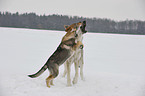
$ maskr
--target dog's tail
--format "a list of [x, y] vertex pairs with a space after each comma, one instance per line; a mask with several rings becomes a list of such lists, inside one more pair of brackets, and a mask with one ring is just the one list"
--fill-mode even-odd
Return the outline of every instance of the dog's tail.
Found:
[[34, 78], [39, 76], [47, 69], [47, 65], [45, 64], [37, 73], [30, 75], [28, 75], [29, 77]]

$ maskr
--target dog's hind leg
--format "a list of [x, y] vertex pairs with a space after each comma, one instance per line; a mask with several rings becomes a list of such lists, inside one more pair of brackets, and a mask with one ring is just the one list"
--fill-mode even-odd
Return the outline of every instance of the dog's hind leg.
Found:
[[51, 79], [52, 81], [54, 77], [51, 75], [50, 76], [49, 75], [47, 79], [46, 77], [46, 83], [47, 87], [51, 88], [50, 87], [50, 82], [52, 82]]
[[50, 85], [54, 85], [53, 80], [53, 78], [50, 82]]
[[53, 66], [49, 66], [50, 75], [49, 75], [47, 79], [46, 77], [46, 83], [48, 88], [49, 87], [50, 89], [50, 85], [55, 85], [53, 83], [53, 79], [57, 77], [59, 73], [59, 66], [56, 65], [58, 64], [53, 64]]
[[79, 62], [77, 61], [74, 62], [75, 68], [75, 76], [72, 82], [74, 83], [72, 84], [76, 84], [78, 80], [78, 74], [79, 66]]

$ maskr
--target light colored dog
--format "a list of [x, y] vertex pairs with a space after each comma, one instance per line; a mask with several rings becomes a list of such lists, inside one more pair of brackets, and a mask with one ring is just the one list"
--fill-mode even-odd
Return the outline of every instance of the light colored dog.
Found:
[[[71, 65], [72, 64], [74, 63], [75, 67], [75, 76], [72, 82], [74, 84], [76, 84], [78, 80], [79, 66], [80, 68], [80, 75], [82, 80], [84, 80], [83, 71], [84, 60], [83, 59], [83, 49], [77, 49], [74, 54], [74, 55], [69, 58], [65, 63], [64, 66], [64, 71], [63, 76], [64, 78], [67, 73], [67, 86], [71, 86], [71, 80], [70, 75], [71, 67], [70, 69]], [[75, 23], [69, 26], [64, 26], [66, 30], [64, 31], [68, 32], [74, 30], [75, 27], [77, 27], [77, 32], [76, 30], [77, 36], [78, 34], [77, 41], [78, 41], [82, 42], [83, 38], [83, 34], [87, 32], [85, 29], [86, 25], [86, 21], [82, 21], [84, 22]]]

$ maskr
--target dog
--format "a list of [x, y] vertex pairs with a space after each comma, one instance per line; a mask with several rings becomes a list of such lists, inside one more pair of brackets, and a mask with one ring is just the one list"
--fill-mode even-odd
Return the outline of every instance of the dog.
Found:
[[[76, 84], [78, 80], [78, 76], [79, 66], [80, 68], [80, 75], [82, 80], [84, 80], [83, 71], [84, 60], [83, 59], [83, 49], [79, 50], [76, 50], [73, 56], [72, 56], [65, 62], [64, 67], [64, 71], [63, 76], [64, 78], [67, 73], [67, 86], [71, 86], [70, 70], [71, 64], [74, 63], [75, 67], [75, 76], [72, 83], [75, 84]], [[68, 25], [66, 26], [65, 24], [64, 28], [65, 26], [65, 31], [68, 32], [68, 30], [75, 30], [73, 29], [75, 25], [76, 26], [78, 27], [77, 32], [78, 35], [77, 40], [78, 41], [82, 42], [83, 38], [83, 34], [87, 32], [85, 29], [86, 25], [86, 21], [84, 21], [81, 23], [82, 22], [76, 23], [75, 23], [69, 26]]]
[[73, 30], [67, 30], [67, 32], [64, 37], [63, 37], [61, 42], [54, 53], [53, 53], [44, 65], [37, 73], [31, 75], [27, 75], [30, 77], [33, 78], [40, 76], [48, 67], [48, 69], [50, 73], [50, 74], [46, 79], [46, 83], [47, 87], [51, 88], [50, 87], [50, 85], [53, 85], [53, 79], [57, 77], [59, 73], [59, 66], [61, 65], [69, 58], [74, 54], [76, 50], [84, 48], [83, 47], [83, 43], [82, 45], [81, 41], [77, 41], [77, 39], [78, 35], [76, 31], [79, 28], [75, 27], [74, 26]]

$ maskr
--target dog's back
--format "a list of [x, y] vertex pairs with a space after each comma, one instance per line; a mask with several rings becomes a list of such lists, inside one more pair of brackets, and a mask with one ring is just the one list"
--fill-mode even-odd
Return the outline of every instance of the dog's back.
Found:
[[51, 56], [46, 63], [48, 66], [52, 64], [53, 63], [58, 64], [60, 67], [60, 63], [61, 65], [64, 61], [65, 63], [65, 61], [69, 56], [70, 58], [71, 53], [70, 55], [70, 50], [69, 50], [65, 48], [60, 47], [61, 45], [57, 48], [57, 49]]

